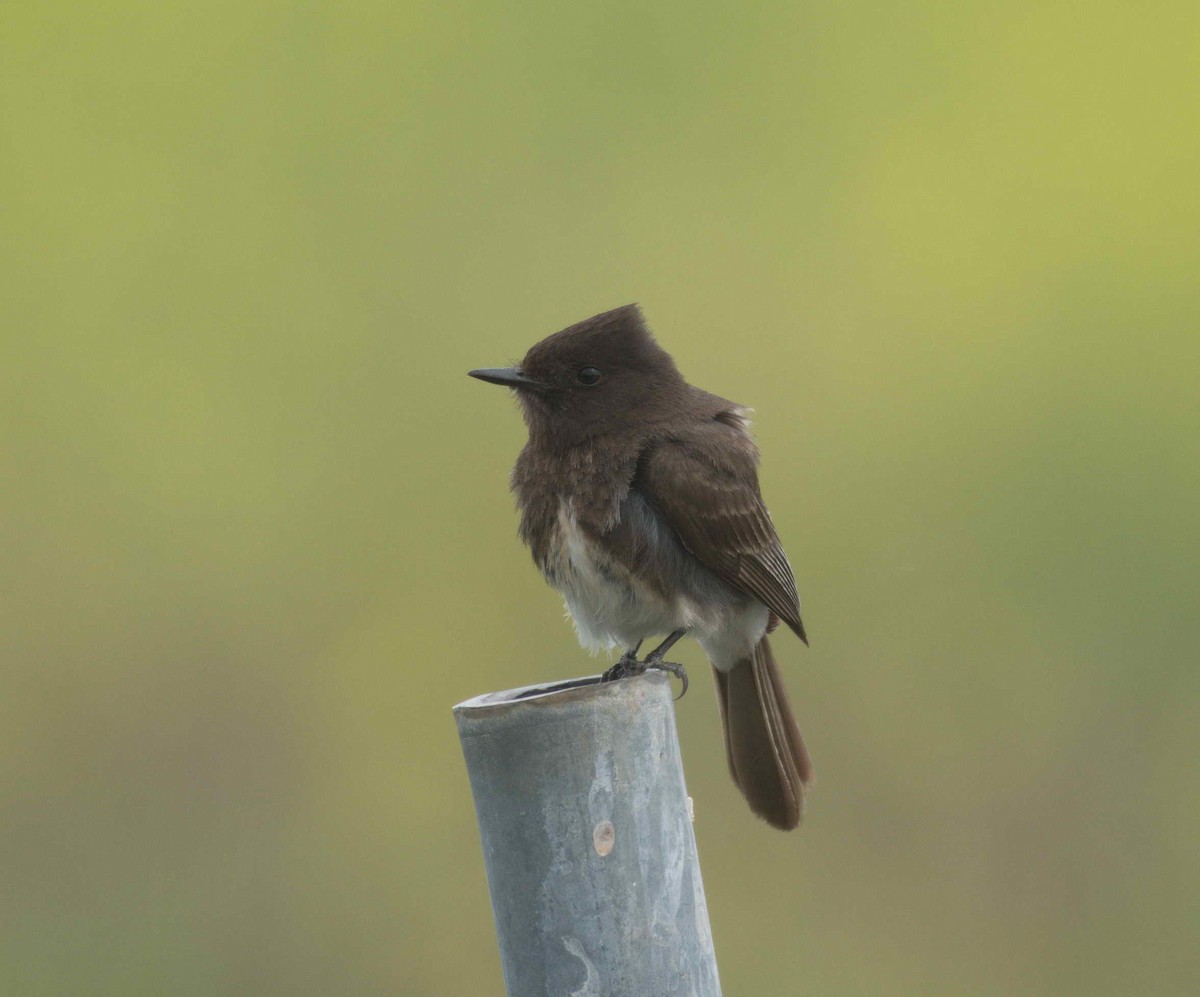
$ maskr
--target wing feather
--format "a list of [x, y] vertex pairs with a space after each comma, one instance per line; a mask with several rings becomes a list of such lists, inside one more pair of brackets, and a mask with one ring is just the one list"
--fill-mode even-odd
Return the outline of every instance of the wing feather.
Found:
[[759, 490], [757, 475], [757, 450], [743, 429], [720, 420], [659, 442], [642, 455], [635, 484], [675, 529], [686, 548], [724, 581], [761, 601], [807, 643], [793, 574]]

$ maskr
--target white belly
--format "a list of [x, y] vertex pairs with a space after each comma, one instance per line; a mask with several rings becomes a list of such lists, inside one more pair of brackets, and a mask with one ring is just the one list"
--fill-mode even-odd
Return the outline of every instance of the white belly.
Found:
[[650, 637], [685, 630], [699, 641], [715, 665], [725, 671], [747, 655], [765, 632], [769, 613], [759, 601], [735, 595], [731, 589], [719, 596], [681, 593], [668, 598], [642, 581], [621, 564], [610, 557], [580, 529], [567, 504], [560, 507], [552, 549], [552, 583], [562, 593], [581, 645], [593, 652], [629, 648]]

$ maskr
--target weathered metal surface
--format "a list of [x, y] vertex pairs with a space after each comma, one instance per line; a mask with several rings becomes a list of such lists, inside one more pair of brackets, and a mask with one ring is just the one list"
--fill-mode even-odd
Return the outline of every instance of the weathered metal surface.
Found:
[[480, 696], [454, 708], [474, 795], [507, 991], [513, 997], [715, 997], [720, 988], [680, 756], [669, 680], [653, 671], [642, 677], [601, 684], [591, 679]]

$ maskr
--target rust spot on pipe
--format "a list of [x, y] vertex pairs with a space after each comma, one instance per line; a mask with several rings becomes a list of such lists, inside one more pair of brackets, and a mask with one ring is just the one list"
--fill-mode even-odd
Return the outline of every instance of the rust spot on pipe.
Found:
[[612, 822], [608, 820], [604, 820], [597, 823], [593, 830], [593, 840], [595, 851], [599, 856], [604, 857], [611, 853], [615, 844], [615, 828]]

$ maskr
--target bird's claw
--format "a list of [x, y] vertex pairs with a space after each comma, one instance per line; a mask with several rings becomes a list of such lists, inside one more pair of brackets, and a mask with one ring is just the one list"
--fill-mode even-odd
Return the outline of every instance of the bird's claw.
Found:
[[689, 681], [686, 671], [682, 664], [664, 661], [651, 654], [642, 664], [643, 669], [654, 669], [669, 672], [681, 681], [681, 690], [676, 700], [680, 699], [687, 693]]
[[602, 674], [601, 681], [608, 682], [644, 673], [647, 665], [638, 659], [635, 652], [626, 651], [619, 660]]
[[685, 694], [688, 688], [688, 678], [684, 665], [665, 661], [651, 653], [644, 661], [639, 659], [633, 654], [627, 652], [612, 666], [601, 675], [601, 682], [608, 682], [644, 674], [649, 668], [668, 672], [680, 680], [682, 685], [677, 701]]

